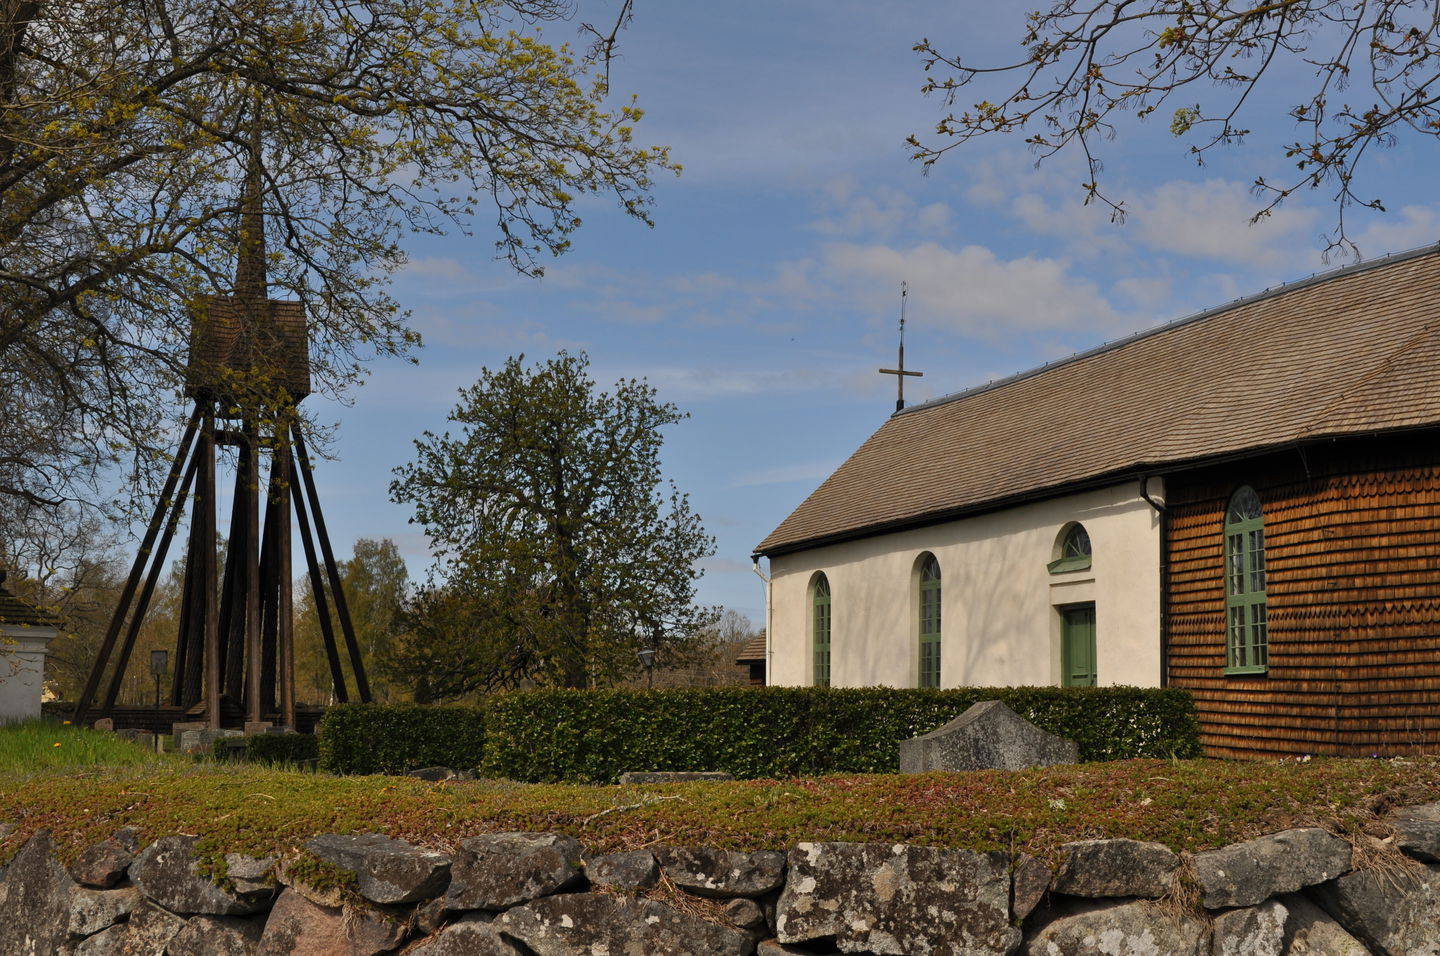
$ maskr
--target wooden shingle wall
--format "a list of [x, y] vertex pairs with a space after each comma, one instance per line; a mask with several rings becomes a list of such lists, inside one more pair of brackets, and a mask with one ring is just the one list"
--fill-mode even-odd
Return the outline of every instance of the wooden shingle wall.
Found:
[[[1202, 743], [1213, 756], [1331, 755], [1362, 756], [1440, 751], [1440, 435], [1419, 431], [1387, 440], [1337, 442], [1297, 449], [1168, 477], [1167, 594], [1169, 684], [1193, 691], [1202, 726]], [[1266, 538], [1269, 672], [1261, 676], [1226, 676], [1223, 523], [1229, 497], [1242, 483], [1254, 486], [1263, 500]]]

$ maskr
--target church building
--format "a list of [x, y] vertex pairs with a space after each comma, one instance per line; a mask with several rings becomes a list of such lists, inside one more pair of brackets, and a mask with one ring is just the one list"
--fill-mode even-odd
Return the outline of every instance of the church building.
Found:
[[1030, 685], [1180, 686], [1194, 693], [1207, 752], [1219, 756], [1403, 753], [1440, 749], [1440, 246], [1431, 246], [1292, 283], [1005, 380], [898, 411], [755, 549], [770, 562], [768, 683], [779, 685], [931, 687]]

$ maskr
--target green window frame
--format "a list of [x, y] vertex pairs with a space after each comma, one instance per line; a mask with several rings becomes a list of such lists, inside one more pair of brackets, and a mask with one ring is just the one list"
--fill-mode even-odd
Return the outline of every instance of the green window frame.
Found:
[[813, 682], [815, 686], [830, 686], [831, 664], [831, 589], [826, 576], [822, 573], [817, 575], [812, 586], [812, 637], [813, 659]]
[[1047, 565], [1048, 571], [1053, 574], [1090, 569], [1092, 561], [1092, 546], [1088, 532], [1081, 523], [1073, 523], [1064, 531], [1059, 550], [1059, 556]]
[[1241, 486], [1233, 495], [1227, 509], [1224, 527], [1226, 599], [1226, 675], [1265, 674], [1268, 670], [1268, 634], [1266, 588], [1266, 564], [1263, 507], [1258, 493], [1249, 486]]
[[933, 554], [927, 554], [921, 559], [918, 594], [918, 628], [919, 636], [918, 687], [923, 688], [939, 688], [941, 673], [941, 571], [938, 561]]

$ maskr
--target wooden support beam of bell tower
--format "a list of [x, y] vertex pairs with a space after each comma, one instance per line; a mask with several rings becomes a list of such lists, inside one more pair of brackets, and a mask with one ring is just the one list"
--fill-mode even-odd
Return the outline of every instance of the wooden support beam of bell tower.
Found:
[[[296, 407], [310, 391], [307, 323], [300, 303], [268, 299], [263, 210], [265, 187], [257, 104], [238, 217], [238, 252], [233, 294], [204, 296], [196, 301], [186, 388], [195, 406], [76, 709], [75, 721], [89, 721], [103, 675], [111, 674], [101, 711], [112, 712], [151, 598], [181, 517], [189, 515], [188, 542], [169, 701], [214, 728], [239, 722], [274, 720], [293, 729], [297, 717], [291, 556], [293, 522], [299, 522], [317, 608], [335, 607], [361, 702], [371, 699], [341, 580], [320, 509], [320, 499]], [[219, 565], [217, 447], [236, 448], [229, 540], [223, 572]], [[322, 628], [338, 699], [349, 699], [327, 610]], [[269, 479], [263, 476], [262, 455], [269, 448]], [[261, 488], [267, 503], [263, 524], [260, 515]]]

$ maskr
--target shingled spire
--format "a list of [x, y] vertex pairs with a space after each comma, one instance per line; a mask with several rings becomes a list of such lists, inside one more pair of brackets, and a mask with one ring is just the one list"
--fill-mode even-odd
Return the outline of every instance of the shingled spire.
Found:
[[234, 295], [247, 305], [258, 306], [267, 300], [266, 254], [262, 200], [263, 188], [262, 129], [257, 105], [251, 125], [246, 174], [241, 196], [239, 245], [234, 285]]
[[290, 400], [297, 403], [309, 394], [308, 334], [302, 304], [269, 299], [264, 217], [265, 173], [262, 150], [263, 132], [258, 105], [250, 123], [244, 179], [240, 194], [237, 255], [233, 294], [202, 296], [196, 303], [187, 385], [191, 396], [207, 395], [226, 405], [241, 408], [253, 404], [254, 398], [235, 393], [236, 382], [269, 381], [279, 385]]

